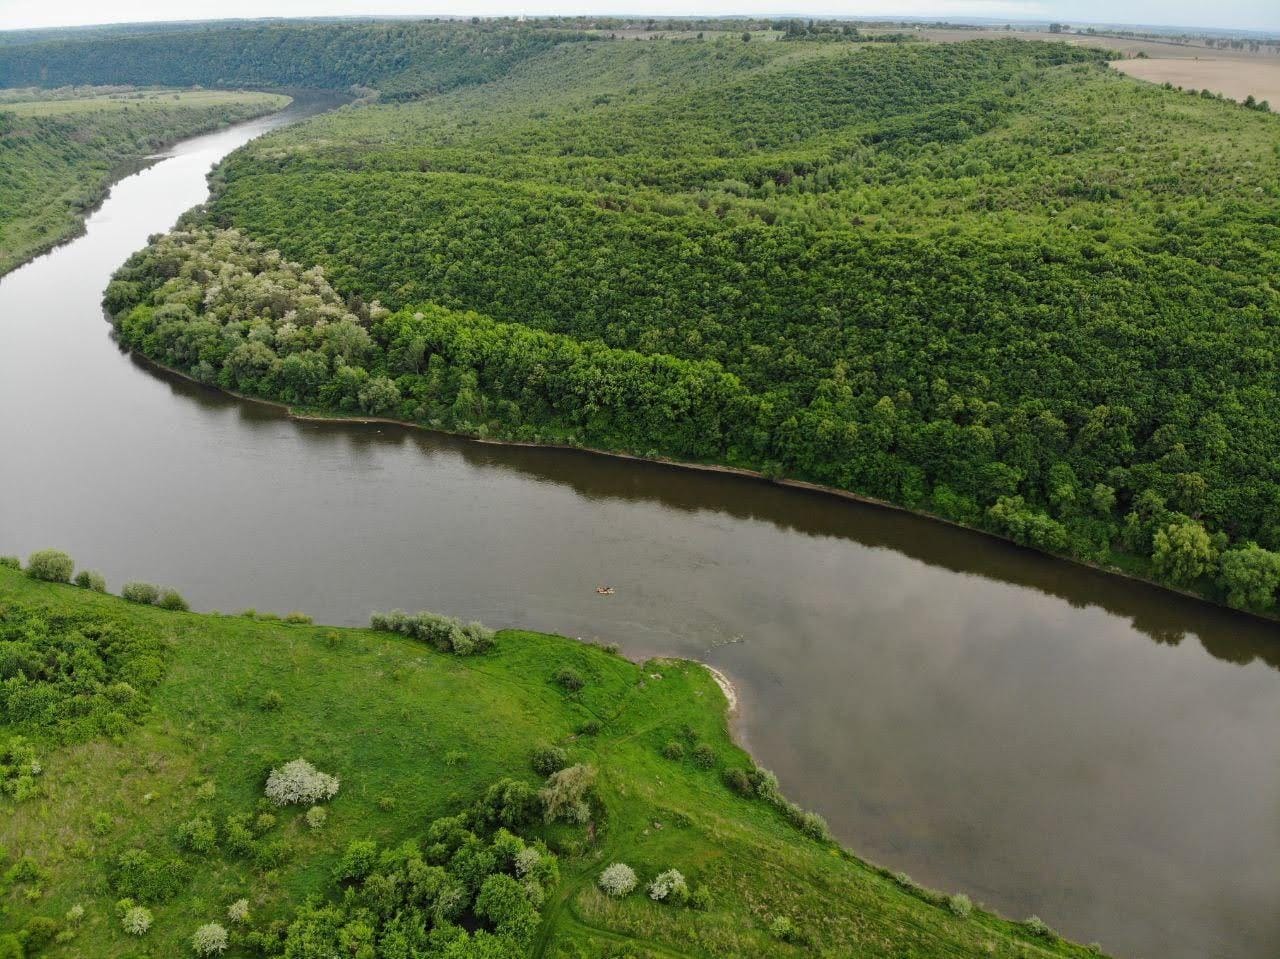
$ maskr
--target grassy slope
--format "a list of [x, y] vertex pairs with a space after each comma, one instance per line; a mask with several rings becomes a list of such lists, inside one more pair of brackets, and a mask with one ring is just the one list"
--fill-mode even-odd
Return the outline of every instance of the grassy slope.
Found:
[[139, 95], [89, 95], [73, 98], [18, 98], [12, 93], [0, 99], [0, 275], [35, 255], [76, 233], [84, 213], [102, 198], [113, 176], [128, 163], [142, 158], [159, 146], [232, 121], [247, 119], [282, 108], [289, 98], [273, 94], [208, 91], [148, 91]]
[[[18, 883], [4, 895], [0, 929], [19, 928], [32, 914], [60, 917], [77, 902], [88, 910], [79, 935], [70, 945], [51, 945], [43, 955], [97, 957], [134, 955], [138, 943], [119, 933], [103, 863], [117, 850], [141, 844], [164, 856], [177, 855], [173, 829], [197, 813], [215, 817], [254, 809], [267, 767], [300, 754], [344, 780], [323, 831], [305, 831], [298, 813], [284, 812], [278, 830], [289, 848], [284, 864], [267, 872], [215, 855], [200, 863], [190, 887], [177, 901], [156, 908], [156, 924], [145, 941], [152, 955], [179, 955], [195, 924], [219, 917], [229, 901], [246, 894], [259, 921], [286, 914], [289, 903], [327, 890], [334, 858], [353, 837], [392, 840], [416, 834], [430, 818], [460, 808], [503, 774], [537, 780], [528, 765], [530, 749], [541, 740], [564, 743], [572, 759], [597, 764], [609, 821], [581, 855], [562, 857], [563, 881], [548, 904], [536, 954], [549, 957], [606, 957], [637, 941], [653, 956], [988, 956], [1085, 955], [1078, 946], [1043, 938], [977, 910], [964, 921], [833, 846], [803, 838], [771, 806], [737, 797], [721, 783], [722, 768], [748, 762], [728, 734], [723, 696], [706, 670], [687, 662], [653, 661], [642, 666], [562, 637], [512, 631], [501, 633], [495, 653], [461, 660], [389, 634], [160, 611], [69, 587], [40, 584], [0, 567], [0, 610], [12, 603], [123, 620], [172, 640], [170, 665], [146, 722], [120, 739], [62, 747], [42, 744], [44, 795], [17, 805], [0, 798], [0, 842], [8, 859], [30, 855], [49, 873], [37, 896]], [[673, 865], [712, 889], [716, 903], [708, 913], [660, 906], [637, 894], [617, 903], [594, 891], [594, 875], [613, 860], [627, 861], [645, 878]], [[718, 770], [665, 760], [659, 750], [686, 722], [717, 750]], [[791, 915], [815, 942], [809, 950], [773, 941], [766, 926], [778, 914]], [[579, 702], [571, 701], [549, 679], [565, 663], [591, 678]], [[572, 730], [593, 716], [604, 724], [598, 737], [575, 737]], [[268, 689], [282, 693], [283, 709], [264, 713], [258, 705]], [[196, 788], [208, 780], [217, 786], [213, 797], [200, 798]]]

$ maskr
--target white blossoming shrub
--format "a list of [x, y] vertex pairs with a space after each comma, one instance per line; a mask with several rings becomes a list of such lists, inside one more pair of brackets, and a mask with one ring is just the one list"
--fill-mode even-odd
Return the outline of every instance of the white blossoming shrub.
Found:
[[227, 915], [228, 920], [234, 923], [244, 923], [248, 920], [249, 914], [249, 902], [246, 898], [241, 898], [232, 903], [228, 908]]
[[685, 877], [677, 870], [671, 869], [662, 873], [649, 884], [648, 891], [650, 898], [657, 901], [685, 902], [688, 897], [688, 889]]
[[194, 952], [201, 956], [209, 956], [224, 953], [228, 947], [228, 932], [220, 923], [208, 923], [198, 928], [194, 934], [191, 942]]
[[514, 859], [514, 866], [517, 877], [524, 878], [537, 866], [541, 859], [541, 853], [534, 846], [526, 846], [517, 853]]
[[123, 930], [128, 934], [136, 936], [143, 936], [150, 928], [153, 921], [153, 916], [150, 910], [141, 906], [131, 906], [124, 911], [121, 921]]
[[613, 863], [602, 871], [598, 879], [598, 885], [607, 895], [617, 898], [625, 896], [634, 890], [637, 884], [637, 875], [631, 867], [623, 863]]
[[280, 806], [295, 804], [311, 804], [330, 799], [339, 791], [340, 782], [337, 777], [321, 772], [304, 759], [299, 758], [271, 771], [267, 780], [265, 792], [268, 799]]

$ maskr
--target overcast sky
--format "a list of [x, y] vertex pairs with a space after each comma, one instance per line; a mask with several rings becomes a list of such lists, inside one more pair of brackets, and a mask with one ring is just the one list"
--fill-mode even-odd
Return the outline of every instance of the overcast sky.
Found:
[[218, 0], [0, 0], [0, 29], [138, 21], [277, 16], [321, 16], [362, 14], [421, 15], [618, 14], [622, 15], [805, 14], [819, 16], [866, 16], [991, 17], [1001, 19], [1058, 19], [1066, 21], [1203, 26], [1280, 31], [1280, 0], [1226, 0], [1220, 3], [1206, 3], [1201, 0], [949, 0], [692, 0], [457, 0], [453, 3], [431, 0]]

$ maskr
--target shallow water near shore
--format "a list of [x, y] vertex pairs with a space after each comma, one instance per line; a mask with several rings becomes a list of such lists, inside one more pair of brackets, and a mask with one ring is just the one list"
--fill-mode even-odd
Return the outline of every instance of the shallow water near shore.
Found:
[[220, 157], [257, 134], [321, 105], [303, 102], [284, 114], [185, 142], [166, 159], [118, 184], [81, 237], [0, 280], [0, 553], [56, 546], [106, 574], [113, 592], [132, 577], [177, 586], [198, 609], [304, 610], [323, 622], [362, 624], [373, 609], [418, 608], [621, 644], [628, 655], [689, 655], [728, 674], [741, 697], [739, 729], [761, 763], [776, 770], [789, 797], [826, 815], [837, 835], [860, 854], [930, 885], [963, 892], [1018, 919], [1035, 913], [1066, 934], [1128, 957], [1274, 957], [1280, 949], [1280, 627], [913, 516], [749, 479], [555, 450], [485, 445], [393, 426], [296, 421], [270, 406], [238, 400], [153, 369], [116, 348], [98, 305], [111, 271], [205, 195], [205, 173]]

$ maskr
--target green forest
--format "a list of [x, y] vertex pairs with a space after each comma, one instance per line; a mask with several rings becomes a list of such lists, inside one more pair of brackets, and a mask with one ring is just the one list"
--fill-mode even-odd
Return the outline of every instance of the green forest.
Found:
[[[315, 410], [391, 417], [480, 436], [575, 445], [740, 467], [831, 486], [991, 531], [1040, 550], [1120, 569], [1258, 612], [1273, 608], [1280, 579], [1280, 451], [1275, 428], [1280, 210], [1278, 120], [1264, 109], [1128, 79], [1107, 68], [1104, 51], [1036, 41], [860, 43], [856, 34], [794, 34], [790, 42], [729, 35], [613, 42], [597, 33], [502, 63], [500, 76], [402, 103], [362, 103], [259, 140], [219, 168], [210, 205], [123, 269], [108, 298], [126, 344], [210, 383]], [[241, 278], [223, 284], [218, 263]]]
[[39, 956], [277, 956], [289, 959], [518, 959], [847, 956], [929, 959], [939, 956], [1080, 957], [1099, 954], [1061, 939], [1037, 917], [1010, 923], [975, 906], [966, 895], [934, 892], [857, 860], [826, 837], [825, 822], [781, 797], [773, 775], [755, 766], [729, 735], [723, 693], [705, 668], [685, 661], [630, 662], [609, 648], [519, 630], [490, 631], [425, 614], [375, 616], [370, 630], [314, 626], [306, 616], [192, 614], [130, 583], [114, 598], [98, 573], [79, 571], [66, 553], [43, 549], [26, 561], [0, 556], [0, 846], [0, 954], [9, 959]]
[[0, 275], [76, 232], [84, 215], [103, 199], [112, 178], [165, 145], [200, 132], [278, 110], [288, 99], [276, 94], [145, 90], [113, 86], [105, 87], [0, 90]]

